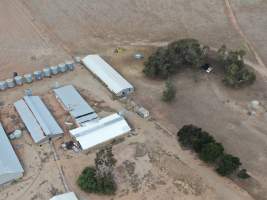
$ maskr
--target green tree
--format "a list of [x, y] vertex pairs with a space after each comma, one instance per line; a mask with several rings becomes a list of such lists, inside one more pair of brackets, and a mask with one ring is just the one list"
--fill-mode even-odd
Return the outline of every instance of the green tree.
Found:
[[84, 169], [82, 173], [79, 177], [77, 181], [77, 182], [81, 189], [87, 192], [92, 193], [97, 193], [109, 195], [113, 194], [116, 192], [117, 186], [114, 179], [113, 173], [113, 169], [116, 162], [113, 155], [111, 147], [103, 149], [101, 149], [98, 153], [97, 151], [95, 162], [95, 168], [93, 167], [88, 167]]
[[224, 148], [223, 148], [222, 144], [218, 143], [207, 143], [209, 144], [205, 144], [202, 149], [200, 153], [200, 158], [206, 162], [215, 162], [219, 157], [223, 155]]
[[239, 171], [237, 175], [239, 178], [244, 179], [250, 178], [250, 175], [248, 174], [246, 169], [243, 169]]
[[193, 148], [197, 153], [201, 152], [202, 148], [207, 144], [211, 143], [215, 143], [215, 141], [213, 137], [208, 133], [204, 131], [201, 131], [201, 132], [194, 134], [197, 136], [195, 137], [194, 137], [192, 142]]
[[79, 177], [77, 181], [78, 184], [81, 189], [87, 192], [97, 192], [97, 185], [96, 178], [95, 176], [96, 172], [95, 168], [91, 167], [86, 167], [82, 172], [82, 173]]
[[225, 84], [230, 86], [233, 87], [240, 87], [244, 85], [252, 84], [255, 80], [256, 78], [255, 74], [247, 69], [248, 68], [240, 67], [239, 65], [235, 64], [231, 64], [226, 70], [226, 73], [223, 81], [224, 81]]
[[218, 166], [216, 170], [220, 175], [225, 176], [232, 174], [234, 171], [238, 169], [241, 164], [239, 158], [229, 154], [224, 154], [221, 158], [218, 163]]
[[177, 134], [178, 138], [178, 140], [183, 146], [188, 147], [192, 147], [193, 143], [193, 141], [195, 141], [199, 134], [200, 135], [202, 131], [202, 129], [195, 126], [191, 124], [192, 125], [186, 125], [181, 128], [178, 132]]
[[170, 102], [174, 100], [176, 96], [176, 89], [174, 85], [173, 84], [170, 79], [168, 79], [165, 84], [165, 90], [163, 92], [162, 96], [162, 100], [166, 102]]

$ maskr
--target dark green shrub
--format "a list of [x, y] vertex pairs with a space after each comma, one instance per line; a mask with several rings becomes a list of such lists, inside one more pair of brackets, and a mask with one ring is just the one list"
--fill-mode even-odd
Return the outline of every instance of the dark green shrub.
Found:
[[112, 149], [110, 148], [106, 148], [97, 152], [95, 162], [95, 168], [91, 167], [88, 167], [84, 169], [82, 173], [79, 177], [77, 181], [77, 182], [81, 189], [87, 192], [92, 193], [96, 193], [108, 195], [114, 194], [116, 192], [117, 186], [113, 176], [113, 168], [116, 162], [116, 161], [113, 157]]
[[193, 125], [185, 125], [179, 130], [177, 134], [178, 138], [178, 140], [183, 146], [188, 147], [192, 147], [193, 143], [193, 142], [200, 133], [201, 135], [201, 128], [199, 128]]
[[197, 153], [201, 152], [202, 149], [204, 145], [211, 143], [214, 143], [215, 141], [213, 137], [208, 133], [204, 131], [200, 131], [202, 132], [196, 133], [196, 138], [195, 136], [192, 142], [193, 146], [193, 148]]
[[218, 161], [218, 166], [216, 170], [220, 175], [224, 176], [229, 175], [234, 172], [234, 171], [238, 169], [238, 168], [241, 164], [241, 163], [238, 157], [233, 156], [229, 154], [224, 154], [221, 158], [219, 162]]
[[96, 176], [96, 172], [95, 168], [90, 167], [86, 167], [82, 172], [82, 173], [79, 177], [77, 181], [78, 184], [81, 189], [87, 192], [92, 192], [96, 193], [98, 192], [96, 179], [95, 174]]
[[168, 78], [169, 76], [178, 72], [179, 68], [186, 66], [191, 66], [198, 67], [202, 60], [206, 54], [208, 47], [206, 46], [202, 47], [197, 40], [193, 39], [182, 39], [169, 44], [167, 47], [161, 47], [156, 50], [156, 52], [151, 55], [145, 63], [145, 67], [143, 71], [146, 76], [151, 77]]
[[200, 153], [200, 158], [205, 161], [208, 162], [215, 162], [219, 157], [223, 155], [224, 148], [223, 148], [222, 144], [218, 143], [207, 143], [209, 144], [205, 144], [202, 148], [201, 152]]
[[250, 178], [250, 175], [248, 174], [246, 169], [243, 169], [239, 171], [237, 175], [239, 178], [244, 179]]
[[170, 102], [174, 100], [176, 96], [176, 91], [175, 87], [172, 83], [170, 79], [168, 79], [165, 84], [165, 90], [163, 92], [162, 96], [162, 100], [166, 102]]
[[256, 78], [255, 74], [251, 71], [244, 67], [242, 67], [236, 64], [231, 64], [226, 70], [225, 76], [223, 80], [226, 85], [233, 87], [241, 87], [245, 85], [249, 85], [253, 83], [254, 82]]

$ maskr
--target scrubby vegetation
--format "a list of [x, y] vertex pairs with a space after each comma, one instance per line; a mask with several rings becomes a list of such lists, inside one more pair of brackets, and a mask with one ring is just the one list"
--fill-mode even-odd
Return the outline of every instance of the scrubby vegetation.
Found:
[[78, 179], [77, 182], [81, 189], [87, 192], [92, 193], [97, 193], [101, 194], [110, 195], [115, 193], [117, 188], [113, 175], [113, 169], [116, 162], [116, 161], [113, 156], [111, 148], [106, 148], [101, 150], [96, 154], [95, 163], [95, 167], [86, 167], [81, 174]]
[[[156, 50], [156, 52], [151, 55], [145, 63], [145, 67], [143, 71], [146, 76], [153, 78], [158, 78], [167, 79], [171, 75], [176, 74], [178, 71], [188, 67], [194, 68], [198, 68], [208, 60], [210, 59], [208, 53], [209, 47], [201, 45], [197, 40], [193, 39], [182, 39], [171, 43], [165, 47], [161, 47]], [[216, 53], [216, 62], [224, 67], [224, 75], [223, 82], [228, 86], [236, 88], [252, 84], [255, 81], [256, 77], [254, 72], [248, 69], [244, 63], [244, 57], [246, 53], [244, 50], [229, 51], [224, 44]]]
[[174, 100], [176, 95], [176, 91], [175, 87], [171, 81], [172, 80], [168, 79], [165, 84], [165, 90], [163, 92], [162, 96], [162, 100], [166, 102], [170, 102]]
[[148, 60], [145, 64], [144, 72], [146, 76], [151, 77], [157, 77], [165, 79], [171, 75], [177, 73], [180, 68], [187, 67], [197, 66], [200, 64], [201, 60], [205, 55], [206, 47], [202, 47], [197, 40], [193, 39], [183, 39], [169, 44], [167, 47], [161, 47], [157, 49], [155, 53], [150, 56]]
[[[222, 144], [217, 142], [210, 134], [204, 131], [200, 128], [193, 125], [186, 125], [180, 129], [177, 134], [179, 142], [185, 147], [194, 150], [199, 156], [202, 160], [211, 164], [215, 164], [216, 170], [220, 175], [225, 176], [232, 174], [234, 172], [240, 167], [241, 163], [238, 157], [228, 154], [224, 153], [224, 148]], [[244, 169], [242, 173], [240, 170], [238, 177], [245, 176]]]
[[255, 81], [256, 77], [255, 73], [250, 70], [245, 66], [244, 61], [244, 57], [246, 53], [246, 52], [242, 50], [232, 51], [228, 51], [225, 45], [224, 45], [217, 51], [218, 59], [223, 65], [225, 70], [225, 75], [223, 80], [226, 85], [233, 87], [240, 87], [251, 84]]

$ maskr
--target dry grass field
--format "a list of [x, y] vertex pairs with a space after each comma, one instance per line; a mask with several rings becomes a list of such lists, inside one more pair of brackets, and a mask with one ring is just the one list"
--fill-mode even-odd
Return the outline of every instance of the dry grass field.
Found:
[[[253, 50], [255, 50], [263, 62], [267, 62], [266, 36], [267, 2], [263, 0], [230, 0], [234, 15], [245, 36], [246, 41], [235, 27], [223, 0], [212, 1], [206, 0], [199, 1], [177, 0], [117, 0], [113, 1], [103, 0], [41, 0], [1, 0], [0, 5], [0, 80], [11, 77], [14, 70], [20, 74], [43, 68], [46, 65], [54, 65], [69, 59], [76, 55], [81, 56], [91, 53], [101, 54], [121, 72], [136, 88], [133, 100], [149, 109], [153, 118], [147, 121], [140, 118], [129, 109], [125, 114], [133, 128], [136, 135], [128, 137], [114, 146], [114, 154], [118, 162], [115, 172], [119, 188], [116, 196], [108, 197], [86, 194], [77, 187], [76, 180], [83, 168], [93, 164], [95, 152], [86, 154], [64, 151], [60, 148], [61, 142], [69, 140], [68, 128], [64, 122], [70, 119], [68, 114], [62, 109], [50, 91], [56, 81], [61, 85], [74, 84], [99, 114], [104, 116], [115, 111], [129, 108], [127, 103], [113, 99], [111, 95], [103, 85], [88, 72], [80, 66], [75, 71], [28, 85], [0, 92], [0, 118], [8, 133], [23, 126], [12, 105], [14, 101], [22, 97], [25, 89], [31, 88], [34, 94], [41, 95], [51, 111], [65, 131], [64, 137], [53, 142], [59, 159], [55, 159], [51, 145], [36, 146], [26, 131], [23, 132], [23, 137], [12, 142], [25, 169], [25, 176], [20, 180], [0, 189], [0, 200], [48, 200], [52, 195], [66, 191], [60, 173], [61, 169], [69, 189], [73, 191], [83, 200], [113, 199], [124, 200], [138, 199], [151, 200], [158, 199], [209, 200], [245, 200], [250, 199], [265, 200], [267, 196], [267, 174], [265, 168], [267, 161], [266, 111], [267, 106], [266, 77], [258, 73], [256, 82], [253, 86], [239, 90], [232, 90], [223, 86], [220, 73], [217, 69], [209, 75], [200, 72], [195, 74], [188, 70], [173, 77], [177, 90], [177, 100], [169, 105], [162, 103], [160, 97], [165, 82], [145, 78], [142, 73], [143, 62], [133, 60], [132, 56], [135, 51], [143, 51], [146, 57], [158, 46], [173, 40], [188, 37], [193, 37], [217, 49], [222, 43], [232, 48], [242, 48], [248, 51], [248, 58], [257, 71], [267, 73], [264, 66], [260, 66]], [[197, 159], [196, 155], [181, 149], [176, 140], [175, 133], [185, 124], [193, 123], [212, 133], [216, 139], [224, 144], [227, 151], [239, 156], [244, 166], [252, 176], [251, 180], [245, 181], [220, 177], [208, 166]], [[253, 115], [249, 115], [249, 103], [255, 99], [261, 102], [261, 106]], [[119, 46], [126, 47], [126, 52], [119, 54], [113, 54], [114, 49]]]

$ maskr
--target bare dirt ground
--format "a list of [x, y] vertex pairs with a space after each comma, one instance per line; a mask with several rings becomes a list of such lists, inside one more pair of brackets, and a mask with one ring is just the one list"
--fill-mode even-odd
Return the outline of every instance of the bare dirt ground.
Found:
[[[135, 1], [131, 0], [99, 1], [75, 0], [45, 0], [41, 1], [31, 0], [1, 0], [0, 5], [0, 80], [11, 77], [13, 72], [25, 73], [42, 68], [46, 65], [55, 65], [76, 55], [84, 55], [90, 53], [99, 53], [116, 66], [137, 89], [133, 99], [148, 108], [157, 121], [143, 121], [130, 111], [126, 115], [138, 135], [127, 138], [122, 142], [114, 146], [114, 153], [118, 161], [116, 176], [119, 186], [118, 194], [112, 199], [228, 199], [266, 199], [267, 188], [266, 184], [267, 176], [265, 168], [267, 163], [266, 152], [267, 147], [266, 130], [266, 80], [258, 74], [258, 80], [252, 87], [236, 91], [225, 88], [221, 82], [220, 73], [216, 71], [210, 76], [201, 73], [193, 75], [189, 70], [174, 77], [177, 88], [177, 101], [170, 105], [163, 104], [160, 99], [164, 82], [145, 79], [142, 74], [142, 62], [133, 61], [132, 54], [136, 51], [141, 51], [148, 55], [151, 51], [150, 45], [158, 46], [179, 38], [193, 37], [208, 45], [217, 48], [223, 43], [232, 48], [242, 48], [247, 50], [250, 62], [255, 62], [254, 68], [263, 74], [266, 68], [259, 67], [254, 53], [233, 25], [224, 0], [216, 1], [161, 0], [155, 1], [149, 0]], [[41, 95], [66, 132], [63, 138], [54, 141], [59, 160], [55, 161], [50, 144], [46, 144], [41, 147], [34, 145], [25, 130], [21, 139], [12, 142], [24, 166], [26, 173], [22, 180], [0, 189], [0, 200], [44, 200], [65, 190], [59, 168], [61, 168], [66, 179], [69, 189], [75, 191], [81, 199], [111, 199], [100, 196], [89, 195], [79, 190], [76, 184], [77, 177], [85, 166], [93, 164], [94, 152], [86, 155], [63, 151], [60, 147], [61, 143], [70, 139], [64, 121], [71, 121], [70, 117], [55, 100], [50, 90], [57, 80], [61, 84], [73, 84], [80, 89], [83, 95], [95, 108], [102, 115], [121, 110], [126, 105], [112, 99], [112, 95], [95, 79], [83, 69], [79, 69], [74, 72], [0, 93], [0, 118], [8, 132], [23, 126], [15, 112], [12, 103], [22, 97], [24, 88], [33, 88], [33, 93]], [[182, 125], [193, 123], [212, 133], [220, 141], [225, 144], [227, 151], [239, 156], [253, 178], [249, 181], [242, 182], [219, 177], [212, 169], [201, 162], [192, 154], [181, 149], [177, 143], [174, 135]], [[262, 60], [266, 63], [266, 0], [230, 0], [230, 5], [237, 23]], [[248, 115], [248, 103], [255, 98], [261, 102], [261, 108], [253, 115]], [[127, 52], [114, 56], [113, 49], [119, 46], [126, 46]], [[172, 131], [162, 130], [158, 123]]]
[[[154, 119], [147, 121], [142, 119], [129, 110], [125, 115], [134, 129], [134, 135], [115, 143], [113, 148], [115, 156], [118, 161], [116, 167], [115, 174], [119, 189], [116, 195], [111, 199], [184, 199], [188, 200], [209, 199], [253, 199], [246, 191], [240, 188], [230, 180], [220, 177], [212, 170], [208, 167], [204, 165], [189, 152], [183, 151], [177, 143], [174, 134], [161, 128], [159, 124]], [[64, 122], [71, 122], [69, 115], [63, 110], [51, 92], [52, 87], [56, 81], [61, 85], [68, 84], [74, 84], [91, 105], [97, 110], [99, 115], [103, 116], [116, 111], [129, 108], [128, 102], [121, 102], [112, 98], [112, 96], [103, 85], [96, 80], [89, 72], [82, 68], [77, 68], [75, 71], [49, 79], [43, 80], [30, 85], [25, 85], [19, 88], [10, 90], [3, 96], [1, 92], [1, 101], [5, 103], [0, 107], [1, 119], [5, 127], [10, 127], [7, 131], [13, 131], [11, 127], [18, 128], [23, 128], [21, 121], [14, 110], [12, 103], [23, 95], [23, 91], [28, 88], [32, 88], [34, 94], [42, 96], [44, 101], [65, 131], [64, 137], [53, 141], [59, 159], [55, 160], [50, 144], [45, 144], [40, 147], [34, 144], [25, 130], [22, 138], [12, 142], [23, 164], [25, 171], [25, 175], [22, 179], [11, 185], [0, 189], [0, 200], [15, 200], [19, 199], [28, 200], [44, 200], [54, 195], [65, 191], [64, 185], [60, 173], [60, 168], [64, 175], [66, 183], [70, 191], [75, 191], [78, 196], [82, 199], [110, 199], [110, 197], [106, 197], [94, 195], [89, 195], [81, 191], [77, 186], [76, 181], [83, 168], [89, 165], [93, 165], [95, 153], [95, 151], [84, 154], [65, 151], [60, 148], [61, 142], [69, 140], [68, 127]], [[127, 60], [132, 58], [124, 57]], [[138, 91], [140, 91], [138, 84], [137, 86]], [[107, 54], [108, 58], [112, 54]], [[115, 60], [121, 56], [113, 58]], [[120, 63], [129, 63], [124, 61]], [[128, 69], [133, 66], [129, 65]]]
[[[14, 1], [2, 0], [0, 6], [1, 11], [0, 22], [1, 27], [0, 38], [1, 43], [0, 52], [0, 79], [9, 78], [14, 70], [20, 73], [30, 72], [34, 69], [38, 69], [46, 65], [53, 65], [68, 59], [71, 56], [103, 51], [106, 47], [128, 45], [159, 44], [180, 38], [191, 37], [197, 38], [204, 43], [217, 48], [223, 43], [227, 44], [230, 48], [243, 48], [248, 49], [246, 44], [233, 27], [227, 16], [224, 1], [216, 1], [202, 0], [201, 2], [181, 0], [176, 1], [170, 0], [159, 1], [145, 0], [141, 1], [123, 0], [110, 1], [106, 0], [99, 1], [95, 0], [91, 1], [81, 0], [74, 1], [68, 0], [46, 0], [42, 1], [30, 0], [14, 0]], [[249, 57], [254, 61], [253, 54], [249, 53]], [[253, 6], [261, 7], [260, 3]], [[256, 35], [260, 31], [254, 31]]]

